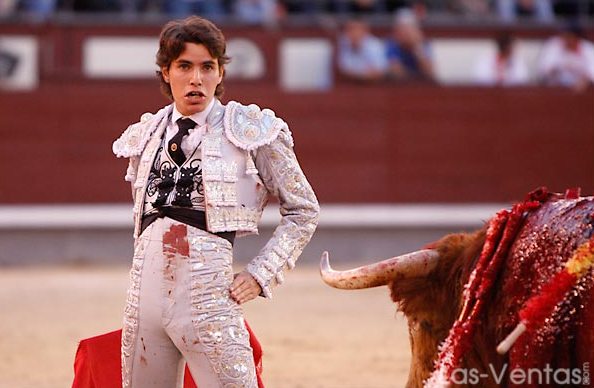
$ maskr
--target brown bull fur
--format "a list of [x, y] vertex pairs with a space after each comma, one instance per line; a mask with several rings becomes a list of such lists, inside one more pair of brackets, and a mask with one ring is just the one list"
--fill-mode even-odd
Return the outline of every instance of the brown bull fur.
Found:
[[438, 266], [432, 274], [425, 278], [397, 279], [389, 284], [392, 300], [398, 304], [398, 308], [406, 315], [408, 321], [412, 358], [407, 387], [423, 387], [423, 381], [428, 378], [433, 369], [439, 345], [447, 336], [462, 307], [460, 303], [463, 288], [467, 281], [473, 265], [467, 265], [478, 258], [485, 240], [486, 228], [476, 232], [456, 234], [446, 236], [434, 244], [433, 248], [437, 249], [440, 253], [440, 261]]
[[[556, 306], [555, 312], [537, 332], [525, 333], [505, 356], [497, 355], [495, 347], [518, 324], [518, 314], [524, 303], [555, 275], [573, 255], [577, 247], [590, 240], [594, 234], [594, 197], [567, 199], [557, 195], [545, 202], [536, 210], [527, 215], [506, 251], [503, 264], [497, 268], [492, 289], [481, 296], [484, 309], [475, 319], [481, 319], [471, 339], [472, 343], [458, 366], [466, 371], [474, 370], [485, 376], [477, 386], [483, 388], [498, 387], [494, 373], [502, 376], [501, 386], [515, 386], [527, 388], [568, 386], [558, 383], [514, 385], [506, 374], [512, 368], [543, 368], [549, 365], [553, 368], [567, 368], [594, 367], [594, 331], [591, 326], [594, 319], [594, 268], [590, 270]], [[421, 387], [433, 371], [440, 346], [459, 316], [462, 309], [464, 287], [481, 253], [486, 237], [486, 227], [476, 232], [448, 235], [430, 246], [439, 251], [440, 259], [437, 268], [430, 274], [424, 277], [394, 279], [389, 285], [392, 299], [408, 319], [412, 358], [407, 387], [412, 388]]]

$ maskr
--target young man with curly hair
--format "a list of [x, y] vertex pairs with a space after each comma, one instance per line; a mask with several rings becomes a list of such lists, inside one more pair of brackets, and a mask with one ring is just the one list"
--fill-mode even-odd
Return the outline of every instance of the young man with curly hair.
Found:
[[[174, 387], [181, 383], [184, 360], [201, 387], [256, 387], [257, 383], [253, 359], [241, 306], [259, 295], [270, 298], [272, 287], [283, 281], [283, 273], [292, 267], [313, 234], [317, 224], [319, 209], [318, 202], [295, 157], [292, 137], [287, 124], [270, 110], [231, 101], [224, 106], [221, 102], [225, 65], [229, 60], [225, 51], [225, 39], [220, 30], [208, 20], [195, 16], [167, 23], [161, 32], [157, 63], [162, 92], [174, 102], [154, 114], [144, 114], [139, 122], [130, 126], [113, 145], [116, 156], [130, 158], [125, 180], [131, 182], [134, 201], [135, 246], [122, 339], [123, 387]], [[282, 218], [272, 237], [243, 271], [234, 275], [232, 269], [234, 237], [257, 232], [257, 225], [269, 194], [278, 197]]]

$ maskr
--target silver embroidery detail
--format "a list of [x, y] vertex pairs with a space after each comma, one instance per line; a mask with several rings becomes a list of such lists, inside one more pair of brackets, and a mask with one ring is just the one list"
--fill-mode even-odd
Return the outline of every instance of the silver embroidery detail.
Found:
[[142, 151], [149, 140], [156, 127], [162, 122], [163, 118], [168, 117], [173, 105], [168, 105], [160, 110], [154, 115], [145, 112], [141, 117], [140, 122], [130, 125], [112, 145], [112, 152], [118, 157], [128, 157], [141, 155]]
[[257, 224], [260, 218], [261, 210], [256, 208], [227, 207], [208, 205], [207, 203], [207, 211], [209, 219], [209, 229], [213, 232], [233, 231], [237, 230], [244, 231], [250, 231], [253, 233], [257, 233]]
[[236, 162], [233, 161], [228, 163], [223, 162], [222, 164], [223, 178], [224, 182], [237, 182], [238, 178], [237, 177], [237, 170], [238, 170]]
[[280, 201], [282, 219], [273, 236], [255, 258], [248, 264], [247, 269], [261, 286], [264, 296], [271, 297], [271, 290], [273, 286], [284, 282], [284, 269], [292, 269], [305, 246], [310, 240], [317, 225], [319, 213], [319, 206], [314, 193], [302, 172], [292, 149], [292, 138], [288, 131], [282, 130], [275, 141], [269, 145], [258, 148], [256, 163], [262, 180], [268, 191], [277, 195]]
[[135, 243], [134, 252], [130, 274], [129, 288], [127, 294], [127, 299], [124, 311], [121, 347], [122, 378], [123, 388], [130, 387], [131, 372], [134, 353], [134, 348], [138, 327], [138, 313], [140, 289], [141, 276], [143, 264], [143, 259], [148, 241], [149, 229], [146, 229], [147, 233], [136, 239]]
[[204, 155], [209, 156], [213, 156], [220, 157], [222, 156], [221, 149], [221, 144], [222, 138], [220, 137], [208, 136], [208, 141], [206, 142], [205, 140], [205, 146]]
[[[293, 139], [285, 122], [275, 117], [273, 112], [267, 109], [261, 110], [256, 106], [246, 107], [232, 101], [225, 110], [220, 103], [216, 110], [220, 121], [220, 113], [224, 110], [225, 137], [222, 136], [223, 124], [213, 122], [203, 140], [204, 181], [208, 230], [212, 232], [238, 231], [238, 236], [257, 232], [257, 224], [269, 193], [280, 198], [282, 219], [272, 238], [248, 266], [248, 270], [260, 284], [265, 296], [271, 297], [271, 288], [284, 279], [284, 270], [293, 268], [297, 259], [315, 231], [319, 212], [319, 206], [312, 190], [301, 170], [292, 149]], [[245, 153], [246, 171], [239, 171], [238, 166], [225, 164], [222, 149], [223, 143], [228, 146], [228, 141], [245, 151], [257, 148], [252, 159], [251, 151]], [[255, 183], [255, 201], [247, 205], [243, 197], [238, 197], [239, 179], [246, 179], [244, 173], [250, 174]], [[139, 163], [135, 187], [142, 191], [146, 182], [147, 172], [152, 158], [147, 156], [148, 160]], [[259, 126], [259, 133], [253, 142], [248, 142], [254, 131], [243, 131], [250, 125]], [[135, 208], [135, 218], [136, 231], [140, 223], [140, 210]]]
[[268, 144], [275, 140], [279, 132], [283, 129], [287, 128], [287, 124], [282, 119], [275, 117], [274, 112], [268, 109], [262, 111], [257, 105], [253, 104], [246, 106], [231, 100], [226, 107], [224, 119], [225, 133], [230, 142], [241, 149], [249, 151], [254, 150], [261, 146]]
[[[192, 229], [189, 236], [190, 246], [190, 262], [192, 270], [191, 279], [191, 314], [195, 332], [209, 360], [223, 387], [236, 387], [253, 388], [257, 387], [257, 382], [252, 351], [249, 342], [249, 336], [243, 320], [241, 307], [231, 299], [228, 291], [233, 279], [232, 262], [232, 251], [231, 244], [222, 239], [197, 229]], [[207, 262], [207, 266], [198, 265]]]

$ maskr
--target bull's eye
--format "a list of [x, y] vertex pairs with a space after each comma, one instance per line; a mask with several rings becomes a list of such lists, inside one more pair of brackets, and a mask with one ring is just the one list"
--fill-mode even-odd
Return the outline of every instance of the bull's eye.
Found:
[[426, 320], [422, 320], [420, 323], [420, 326], [423, 331], [430, 333], [433, 331], [433, 326], [430, 322]]

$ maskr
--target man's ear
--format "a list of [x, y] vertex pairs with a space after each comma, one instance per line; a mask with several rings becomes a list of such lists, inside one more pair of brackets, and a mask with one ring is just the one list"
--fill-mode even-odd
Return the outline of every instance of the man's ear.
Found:
[[162, 67], [161, 70], [162, 75], [165, 82], [167, 83], [171, 82], [169, 80], [169, 71], [168, 67]]

